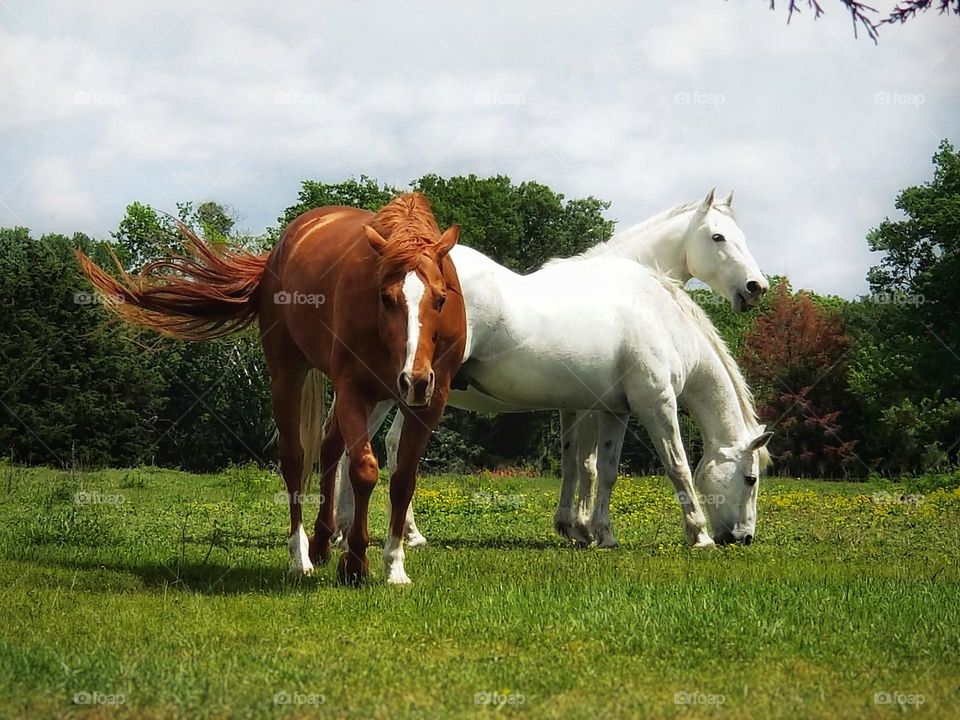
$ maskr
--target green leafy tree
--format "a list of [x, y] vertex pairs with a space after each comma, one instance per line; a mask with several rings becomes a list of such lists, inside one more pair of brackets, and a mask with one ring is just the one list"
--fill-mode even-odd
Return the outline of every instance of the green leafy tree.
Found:
[[845, 366], [851, 341], [844, 333], [841, 314], [827, 310], [807, 292], [792, 294], [787, 283], [781, 281], [772, 288], [768, 311], [759, 316], [744, 339], [740, 354], [740, 363], [756, 395], [760, 417], [776, 433], [771, 450], [782, 469], [799, 475], [830, 476], [846, 475], [854, 469], [856, 441], [844, 424], [852, 404], [846, 382]]
[[105, 248], [84, 236], [47, 235], [36, 241], [25, 228], [0, 230], [0, 305], [13, 310], [0, 314], [0, 382], [0, 445], [18, 461], [55, 465], [77, 462], [84, 464], [129, 464], [144, 454], [152, 444], [153, 423], [163, 402], [163, 380], [154, 367], [140, 362], [133, 340], [116, 325], [105, 325], [96, 299], [77, 269], [72, 249], [79, 246], [103, 263], [109, 259]]
[[[153, 420], [157, 442], [141, 460], [196, 470], [217, 469], [233, 462], [268, 461], [274, 453], [269, 447], [273, 430], [270, 407], [269, 378], [256, 331], [251, 329], [234, 338], [208, 343], [180, 343], [145, 332], [139, 333], [140, 345], [134, 355], [140, 363], [155, 369], [163, 380], [166, 390], [163, 403]], [[179, 239], [170, 219], [139, 203], [133, 203], [114, 235], [120, 256], [153, 258], [176, 249]], [[201, 233], [208, 242], [240, 244], [240, 239], [228, 236], [235, 224], [227, 209], [214, 202], [205, 202], [195, 207], [192, 202], [177, 204], [178, 219]]]
[[848, 322], [858, 343], [850, 367], [850, 386], [863, 404], [865, 445], [883, 469], [893, 472], [915, 470], [960, 459], [960, 292], [956, 278], [960, 276], [960, 154], [944, 139], [933, 158], [933, 179], [923, 185], [906, 188], [898, 194], [895, 205], [905, 216], [899, 220], [886, 219], [867, 236], [871, 249], [885, 253], [879, 264], [869, 270], [868, 277], [873, 294], [850, 308]]
[[352, 179], [337, 183], [325, 183], [306, 179], [302, 184], [297, 203], [287, 208], [278, 220], [281, 230], [294, 219], [305, 212], [315, 208], [333, 205], [341, 205], [361, 208], [374, 211], [386, 204], [397, 194], [398, 190], [386, 184], [382, 184], [362, 174], [359, 179]]

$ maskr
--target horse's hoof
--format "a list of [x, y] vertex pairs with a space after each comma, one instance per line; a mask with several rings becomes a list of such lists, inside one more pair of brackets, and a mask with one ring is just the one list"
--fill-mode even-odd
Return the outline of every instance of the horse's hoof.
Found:
[[596, 539], [595, 547], [602, 549], [614, 549], [619, 547], [619, 542], [615, 536], [609, 528], [594, 528], [593, 535]]
[[554, 528], [558, 535], [569, 540], [576, 546], [582, 548], [589, 547], [592, 542], [592, 538], [587, 527], [581, 523], [573, 520], [568, 517], [558, 516], [554, 522]]
[[358, 569], [354, 568], [348, 568], [348, 554], [342, 555], [338, 564], [337, 575], [338, 581], [342, 584], [354, 587], [360, 587], [367, 581], [369, 573], [368, 568], [364, 565]]
[[312, 563], [324, 565], [329, 561], [331, 553], [330, 544], [329, 540], [325, 541], [321, 540], [315, 535], [310, 538], [309, 551], [309, 558]]
[[421, 547], [426, 545], [428, 541], [421, 533], [418, 532], [409, 534], [405, 541], [406, 547], [411, 548]]
[[388, 585], [395, 585], [399, 586], [408, 585], [412, 585], [412, 581], [402, 568], [399, 570], [393, 570], [388, 572], [386, 581]]
[[314, 566], [308, 561], [303, 564], [296, 563], [296, 562], [291, 563], [289, 570], [289, 575], [294, 578], [309, 576], [314, 573]]
[[572, 526], [571, 531], [570, 538], [577, 547], [584, 548], [590, 547], [595, 539], [586, 525], [578, 522]]

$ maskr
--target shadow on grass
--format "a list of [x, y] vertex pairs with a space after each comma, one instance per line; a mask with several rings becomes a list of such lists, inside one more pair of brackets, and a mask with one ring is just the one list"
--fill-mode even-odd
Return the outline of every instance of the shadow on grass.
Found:
[[[144, 587], [211, 596], [223, 596], [253, 593], [281, 595], [301, 589], [341, 587], [334, 577], [334, 572], [320, 565], [314, 575], [302, 578], [290, 577], [285, 562], [262, 564], [239, 563], [234, 565], [213, 561], [204, 561], [176, 558], [139, 563], [105, 558], [61, 558], [21, 552], [7, 559], [42, 568], [61, 568], [72, 572], [89, 573], [86, 578], [74, 578], [74, 587], [96, 591], [110, 591], [110, 583], [96, 573], [114, 573], [120, 576], [135, 577]], [[488, 537], [484, 538], [433, 538], [427, 547], [407, 550], [411, 555], [420, 552], [442, 552], [446, 550], [492, 550], [573, 551], [574, 547], [557, 540]], [[373, 538], [368, 556], [372, 568], [379, 560], [382, 538]], [[336, 563], [340, 553], [335, 548], [331, 564]]]
[[[514, 549], [537, 550], [560, 550], [575, 549], [574, 545], [559, 539], [552, 540], [521, 538], [500, 538], [494, 537], [472, 538], [456, 537], [458, 538], [431, 538], [425, 548], [460, 549]], [[420, 548], [415, 548], [409, 552], [418, 552]]]
[[209, 562], [151, 562], [139, 564], [106, 562], [94, 560], [75, 560], [43, 558], [29, 561], [38, 565], [54, 566], [73, 571], [88, 572], [104, 571], [136, 576], [145, 587], [205, 595], [233, 595], [255, 593], [281, 595], [300, 588], [336, 586], [335, 582], [322, 566], [313, 577], [296, 578], [289, 575], [285, 566], [279, 564], [266, 566], [232, 565]]

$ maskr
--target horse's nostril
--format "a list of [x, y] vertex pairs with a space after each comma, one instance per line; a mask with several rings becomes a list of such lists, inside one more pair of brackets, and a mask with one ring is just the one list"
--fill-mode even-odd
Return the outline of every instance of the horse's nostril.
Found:
[[408, 374], [404, 372], [399, 375], [397, 383], [399, 393], [401, 397], [406, 397], [410, 387], [410, 380]]
[[753, 535], [749, 534], [748, 534], [743, 537], [742, 541], [744, 545], [749, 545], [752, 543], [753, 539]]
[[757, 295], [762, 293], [763, 289], [759, 282], [752, 280], [747, 282], [746, 286], [746, 290], [752, 295]]

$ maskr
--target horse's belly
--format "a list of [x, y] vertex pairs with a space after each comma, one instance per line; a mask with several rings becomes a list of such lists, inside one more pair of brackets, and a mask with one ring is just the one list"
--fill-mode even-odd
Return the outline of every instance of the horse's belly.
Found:
[[450, 404], [456, 407], [483, 412], [509, 412], [551, 409], [585, 409], [596, 408], [619, 412], [627, 411], [625, 398], [616, 377], [612, 376], [609, 367], [572, 366], [559, 359], [518, 357], [514, 359], [502, 359], [495, 363], [470, 363], [465, 368], [468, 390], [451, 392]]

